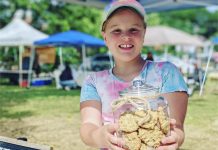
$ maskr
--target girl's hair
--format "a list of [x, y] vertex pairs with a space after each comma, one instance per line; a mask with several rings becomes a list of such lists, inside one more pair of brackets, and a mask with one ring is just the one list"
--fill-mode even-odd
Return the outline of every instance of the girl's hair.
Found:
[[130, 10], [136, 13], [137, 14], [138, 14], [138, 15], [141, 19], [143, 23], [145, 30], [147, 26], [147, 25], [145, 21], [144, 22], [144, 18], [140, 13], [139, 15], [138, 10], [137, 12], [134, 8], [126, 6], [122, 6], [124, 7], [121, 7], [117, 9], [109, 15], [105, 21], [103, 22], [101, 30], [102, 31], [104, 32], [106, 28], [106, 26], [111, 17], [113, 16], [118, 12], [122, 10]]

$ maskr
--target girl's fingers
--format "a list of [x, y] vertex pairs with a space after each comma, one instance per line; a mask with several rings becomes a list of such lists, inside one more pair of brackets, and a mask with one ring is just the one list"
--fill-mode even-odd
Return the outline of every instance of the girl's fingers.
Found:
[[114, 145], [116, 145], [120, 147], [124, 147], [125, 143], [123, 139], [116, 136], [110, 136], [109, 141]]
[[176, 126], [176, 120], [174, 119], [170, 119], [170, 125], [171, 129], [174, 129]]
[[176, 150], [177, 148], [177, 144], [171, 144], [173, 145], [161, 146], [156, 149], [157, 150]]
[[171, 135], [163, 138], [161, 142], [161, 143], [165, 145], [166, 144], [170, 144], [177, 143], [177, 134], [173, 131], [171, 131]]
[[109, 124], [107, 128], [108, 132], [113, 133], [117, 131], [118, 129], [118, 125], [116, 124], [110, 124], [110, 126]]
[[175, 119], [171, 119], [170, 122], [171, 128], [170, 135], [165, 137], [161, 140], [162, 145], [161, 146], [156, 149], [158, 150], [176, 150], [178, 147], [178, 136], [174, 130], [175, 126], [176, 126], [176, 122]]
[[113, 150], [126, 150], [123, 148], [125, 145], [125, 143], [123, 139], [114, 135], [112, 134], [116, 132], [117, 132], [118, 128], [119, 128], [118, 124], [110, 124], [109, 126], [108, 124], [107, 130], [110, 134], [108, 136], [108, 142], [109, 142], [108, 144], [110, 149]]
[[168, 137], [166, 137], [162, 139], [161, 143], [163, 144], [167, 144], [176, 143], [176, 139], [174, 137], [170, 136]]
[[112, 145], [108, 148], [110, 148], [110, 150], [126, 150], [124, 148], [116, 146], [117, 145]]
[[176, 120], [174, 119], [170, 119], [170, 124], [174, 125], [175, 123], [176, 125]]

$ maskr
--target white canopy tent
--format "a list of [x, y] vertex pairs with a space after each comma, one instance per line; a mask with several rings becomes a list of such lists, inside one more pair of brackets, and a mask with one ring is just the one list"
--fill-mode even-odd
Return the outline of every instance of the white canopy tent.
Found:
[[205, 42], [195, 36], [189, 34], [180, 30], [174, 28], [163, 26], [152, 26], [154, 27], [149, 27], [147, 28], [145, 37], [144, 41], [144, 45], [147, 46], [165, 46], [164, 48], [165, 54], [165, 58], [167, 61], [167, 55], [168, 47], [166, 46], [171, 45], [189, 46], [200, 47], [206, 49], [209, 53], [208, 62], [205, 70], [204, 79], [202, 83], [200, 83], [200, 88], [201, 88], [200, 92], [200, 96], [202, 94], [202, 90], [204, 85], [205, 78], [207, 73], [208, 67], [210, 61], [211, 55], [211, 53], [213, 49], [213, 44], [209, 43], [208, 42], [208, 41]]
[[198, 38], [183, 31], [179, 30], [175, 28], [164, 26], [151, 26], [153, 27], [149, 27], [146, 29], [146, 33], [144, 41], [144, 45], [150, 46], [165, 45], [190, 45], [198, 47], [202, 47], [204, 45], [202, 41]]
[[[13, 18], [11, 22], [3, 28], [0, 31], [0, 46], [3, 47], [19, 47], [19, 70], [17, 71], [8, 71], [10, 73], [19, 73], [19, 84], [20, 82], [21, 84], [23, 76], [22, 78], [23, 73], [28, 73], [28, 88], [30, 85], [30, 78], [31, 76], [33, 63], [35, 51], [33, 43], [34, 41], [42, 39], [47, 37], [47, 35], [37, 30], [19, 18]], [[23, 71], [22, 68], [22, 53], [24, 49], [24, 46], [28, 46], [31, 47], [31, 53], [29, 69], [28, 71]], [[1, 71], [5, 73], [7, 70], [0, 70]]]
[[146, 34], [144, 40], [144, 46], [164, 46], [164, 49], [165, 55], [164, 59], [167, 60], [168, 48], [168, 46], [172, 45], [177, 46], [185, 46], [192, 47], [192, 51], [194, 47], [194, 50], [199, 47], [204, 47], [205, 45], [204, 41], [203, 41], [199, 38], [195, 36], [180, 30], [178, 30], [178, 29], [166, 26], [150, 26], [152, 27], [147, 27], [146, 32]]
[[144, 45], [147, 46], [164, 46], [165, 55], [165, 59], [167, 59], [168, 47], [169, 45], [182, 46], [194, 46], [195, 48], [200, 47], [204, 47], [205, 44], [204, 43], [201, 39], [196, 37], [196, 36], [190, 34], [172, 27], [164, 26], [150, 26], [152, 27], [147, 27], [144, 41]]
[[20, 45], [27, 46], [33, 46], [33, 42], [37, 40], [42, 39], [47, 37], [47, 35], [37, 30], [22, 20], [17, 18], [14, 18], [9, 24], [0, 30], [0, 46], [22, 46]]

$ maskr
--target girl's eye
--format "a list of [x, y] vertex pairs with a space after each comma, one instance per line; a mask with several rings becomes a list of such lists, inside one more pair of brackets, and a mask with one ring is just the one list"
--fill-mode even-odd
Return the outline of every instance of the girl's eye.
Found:
[[135, 28], [132, 28], [128, 31], [131, 33], [138, 33], [139, 31], [139, 30]]
[[115, 29], [117, 30], [113, 30], [112, 33], [117, 34], [121, 33], [121, 30], [119, 29]]

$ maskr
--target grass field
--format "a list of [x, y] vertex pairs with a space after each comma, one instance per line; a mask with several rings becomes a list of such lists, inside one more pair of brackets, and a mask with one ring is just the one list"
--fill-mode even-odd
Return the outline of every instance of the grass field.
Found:
[[[95, 150], [84, 145], [79, 138], [79, 127], [80, 123], [79, 114], [79, 95], [80, 91], [79, 89], [70, 91], [56, 90], [54, 86], [42, 87], [35, 87], [30, 89], [20, 88], [13, 86], [6, 86], [0, 85], [0, 135], [13, 138], [22, 137], [27, 137], [29, 142], [51, 146], [56, 150]], [[186, 139], [182, 147], [183, 150], [213, 150], [217, 149], [218, 137], [218, 81], [212, 81], [208, 79], [205, 88], [204, 94], [199, 98], [197, 90], [194, 95], [190, 97], [186, 121], [185, 123]]]

